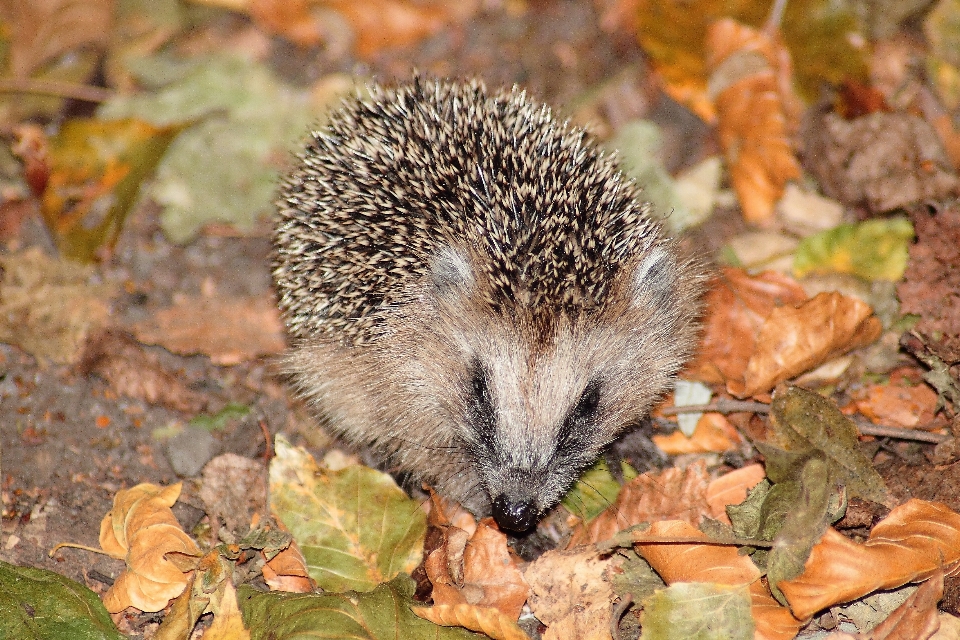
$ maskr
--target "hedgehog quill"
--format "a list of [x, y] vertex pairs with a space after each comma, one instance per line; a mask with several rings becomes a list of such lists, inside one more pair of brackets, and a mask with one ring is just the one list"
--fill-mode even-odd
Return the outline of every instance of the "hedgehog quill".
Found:
[[584, 131], [556, 119], [550, 110], [517, 90], [488, 91], [482, 83], [416, 79], [395, 87], [373, 87], [369, 98], [348, 99], [309, 140], [296, 167], [281, 181], [273, 274], [292, 348], [284, 361], [285, 372], [324, 425], [353, 444], [369, 447], [388, 465], [427, 482], [479, 515], [492, 514], [502, 529], [529, 531], [620, 432], [641, 420], [667, 389], [694, 346], [702, 276], [695, 260], [688, 259], [651, 218], [638, 189]]

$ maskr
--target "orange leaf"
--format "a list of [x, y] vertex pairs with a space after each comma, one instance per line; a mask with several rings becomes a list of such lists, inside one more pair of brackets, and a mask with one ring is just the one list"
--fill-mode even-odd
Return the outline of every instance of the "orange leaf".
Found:
[[586, 525], [578, 525], [569, 543], [568, 549], [580, 544], [589, 544], [610, 538], [618, 532], [639, 523], [666, 519], [673, 520], [680, 519], [696, 525], [709, 510], [706, 500], [706, 489], [708, 481], [704, 462], [697, 462], [686, 469], [670, 468], [658, 474], [643, 473], [622, 487], [614, 503]]
[[742, 440], [739, 434], [723, 414], [715, 413], [704, 413], [698, 421], [693, 434], [689, 438], [678, 430], [666, 436], [662, 435], [653, 435], [652, 440], [663, 452], [669, 455], [689, 453], [724, 452], [735, 448]]
[[742, 269], [727, 267], [711, 282], [705, 301], [706, 313], [702, 340], [697, 359], [688, 366], [684, 377], [692, 377], [712, 384], [741, 378], [754, 351], [757, 337], [767, 317], [779, 306], [797, 304], [807, 299], [807, 295], [797, 282], [788, 276], [775, 272], [766, 272], [752, 276]]
[[308, 593], [313, 591], [316, 585], [314, 581], [309, 577], [305, 558], [294, 540], [291, 544], [263, 565], [262, 572], [264, 580], [272, 591], [283, 591], [297, 593]]
[[485, 634], [494, 640], [530, 640], [528, 636], [519, 628], [515, 622], [496, 608], [477, 606], [466, 604], [456, 605], [436, 605], [432, 607], [411, 607], [412, 611], [418, 616], [440, 626], [460, 626], [470, 630]]
[[791, 89], [792, 70], [789, 54], [776, 34], [772, 35], [743, 25], [731, 19], [722, 19], [709, 28], [707, 37], [708, 65], [711, 70], [709, 85], [716, 105], [719, 141], [726, 156], [732, 184], [738, 195], [745, 219], [754, 224], [767, 224], [772, 221], [775, 204], [782, 194], [787, 181], [800, 177], [800, 167], [795, 157], [792, 136], [798, 125], [802, 105]]
[[884, 424], [909, 428], [934, 421], [937, 405], [937, 393], [925, 384], [910, 386], [890, 385], [873, 385], [855, 396], [855, 402], [857, 409], [875, 424]]
[[[756, 639], [785, 640], [793, 638], [802, 625], [793, 617], [788, 609], [779, 605], [768, 592], [760, 580], [760, 572], [748, 556], [740, 556], [736, 547], [705, 544], [692, 544], [672, 543], [672, 539], [702, 538], [705, 542], [709, 540], [707, 536], [686, 522], [676, 521], [654, 522], [646, 531], [638, 533], [645, 541], [635, 543], [635, 548], [668, 585], [678, 582], [705, 582], [736, 586], [749, 585], [751, 596], [751, 612], [756, 625]], [[646, 542], [654, 538], [662, 538], [664, 543]]]
[[603, 577], [610, 564], [610, 557], [602, 558], [594, 548], [581, 548], [563, 551], [552, 550], [545, 553], [526, 568], [525, 576], [531, 587], [529, 605], [535, 616], [549, 627], [543, 636], [544, 640], [564, 640], [570, 638], [589, 640], [609, 640], [611, 636], [609, 629], [614, 594], [610, 583]]
[[745, 397], [768, 391], [781, 382], [796, 376], [848, 351], [868, 345], [880, 336], [882, 329], [879, 319], [872, 315], [872, 308], [860, 300], [834, 292], [824, 292], [796, 307], [781, 307], [773, 310], [764, 323], [757, 338], [756, 350], [748, 363], [742, 380], [728, 380], [727, 389], [733, 395]]
[[788, 601], [795, 616], [804, 619], [831, 605], [852, 600], [881, 589], [890, 589], [929, 578], [942, 568], [948, 572], [955, 571], [960, 561], [960, 515], [939, 503], [913, 499], [892, 510], [886, 518], [874, 527], [867, 541], [860, 545], [830, 528], [812, 550], [803, 573], [795, 579], [781, 582], [777, 585]]
[[108, 611], [115, 613], [132, 606], [146, 612], [154, 612], [163, 609], [171, 599], [179, 595], [187, 584], [188, 576], [164, 556], [172, 551], [191, 556], [200, 556], [200, 549], [183, 531], [170, 509], [179, 496], [182, 483], [165, 487], [144, 483], [127, 490], [118, 491], [114, 499], [114, 506], [101, 522], [100, 545], [108, 555], [125, 560], [127, 567], [103, 597], [103, 602]]
[[766, 476], [763, 466], [758, 464], [752, 464], [725, 474], [710, 482], [706, 491], [706, 497], [712, 517], [730, 525], [725, 506], [741, 504], [747, 497], [747, 492], [761, 482]]

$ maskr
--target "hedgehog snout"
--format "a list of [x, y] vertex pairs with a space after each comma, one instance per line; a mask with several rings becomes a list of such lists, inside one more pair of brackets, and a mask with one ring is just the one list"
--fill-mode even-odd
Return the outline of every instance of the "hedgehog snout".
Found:
[[510, 495], [503, 493], [494, 498], [492, 502], [493, 515], [494, 519], [500, 528], [519, 533], [529, 531], [536, 523], [539, 515], [539, 511], [533, 498], [521, 495]]

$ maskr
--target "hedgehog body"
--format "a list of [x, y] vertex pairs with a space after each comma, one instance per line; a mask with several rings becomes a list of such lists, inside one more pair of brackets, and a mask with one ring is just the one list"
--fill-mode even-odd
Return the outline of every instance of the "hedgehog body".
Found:
[[482, 516], [492, 512], [501, 527], [520, 531], [530, 528], [623, 429], [641, 420], [666, 389], [694, 345], [700, 274], [651, 219], [637, 189], [583, 131], [565, 124], [517, 90], [490, 92], [480, 83], [415, 80], [393, 88], [374, 87], [370, 98], [348, 100], [309, 141], [297, 167], [282, 181], [275, 241], [274, 279], [292, 344], [284, 366], [295, 387], [325, 425], [347, 440], [379, 452], [388, 467], [413, 474]]

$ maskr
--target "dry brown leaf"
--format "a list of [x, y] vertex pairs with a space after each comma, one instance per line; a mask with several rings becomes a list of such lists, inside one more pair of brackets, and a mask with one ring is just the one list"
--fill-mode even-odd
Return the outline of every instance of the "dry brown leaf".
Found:
[[102, 598], [108, 612], [115, 613], [132, 606], [145, 612], [160, 611], [184, 590], [189, 576], [164, 555], [172, 552], [199, 557], [200, 550], [190, 537], [183, 531], [170, 509], [179, 497], [182, 483], [163, 487], [144, 482], [130, 489], [120, 491], [115, 495], [113, 509], [101, 520], [100, 545], [107, 554], [126, 562], [126, 568]]
[[248, 0], [245, 9], [256, 23], [270, 33], [279, 35], [299, 46], [306, 47], [316, 46], [322, 42], [324, 34], [323, 26], [313, 11], [315, 3], [308, 0]]
[[93, 329], [106, 323], [109, 316], [108, 299], [113, 287], [88, 283], [94, 270], [87, 266], [72, 261], [50, 258], [39, 248], [33, 247], [20, 253], [0, 255], [0, 342], [17, 345], [44, 362], [73, 363], [79, 357], [87, 336]]
[[807, 299], [807, 295], [799, 284], [788, 276], [775, 272], [765, 272], [752, 277], [743, 269], [725, 267], [711, 283], [705, 301], [706, 312], [703, 335], [696, 360], [689, 365], [682, 377], [698, 379], [708, 383], [722, 383], [728, 380], [741, 378], [754, 351], [757, 336], [770, 313], [779, 306], [797, 304]]
[[698, 421], [694, 432], [689, 438], [678, 430], [668, 435], [653, 435], [652, 440], [663, 452], [669, 455], [676, 455], [687, 453], [725, 452], [735, 448], [742, 442], [741, 436], [723, 414], [715, 413], [704, 413]]
[[9, 39], [8, 62], [9, 75], [19, 78], [26, 78], [45, 64], [64, 54], [86, 45], [102, 46], [108, 42], [115, 4], [114, 0], [0, 0], [0, 17], [6, 25], [5, 34]]
[[760, 572], [748, 556], [739, 555], [737, 547], [705, 544], [681, 544], [669, 542], [674, 539], [700, 538], [707, 542], [707, 536], [686, 522], [678, 521], [655, 522], [645, 531], [637, 533], [646, 541], [655, 538], [663, 539], [664, 543], [636, 542], [635, 548], [668, 585], [678, 582], [708, 582], [734, 586], [749, 585], [751, 596], [751, 612], [756, 625], [756, 638], [768, 640], [786, 640], [795, 636], [802, 624], [791, 615], [789, 610], [776, 602], [760, 581]]
[[506, 536], [497, 529], [490, 518], [480, 521], [474, 534], [468, 539], [467, 533], [456, 527], [448, 525], [444, 529], [445, 538], [439, 547], [431, 552], [425, 562], [425, 568], [434, 588], [433, 597], [436, 604], [466, 604], [499, 609], [508, 619], [517, 620], [529, 593], [529, 588], [519, 568], [517, 559], [509, 553]]
[[524, 574], [531, 588], [529, 605], [535, 616], [548, 627], [543, 636], [543, 640], [566, 640], [572, 638], [588, 640], [610, 640], [611, 603], [615, 600], [612, 588], [603, 576], [611, 560], [601, 558], [595, 549], [581, 548], [563, 551], [552, 550], [547, 552], [528, 566]]
[[725, 154], [732, 184], [737, 193], [745, 219], [751, 223], [763, 225], [772, 222], [775, 204], [782, 194], [786, 182], [800, 177], [800, 168], [795, 156], [793, 136], [798, 126], [801, 104], [791, 87], [792, 69], [789, 54], [777, 35], [754, 29], [730, 19], [723, 19], [710, 26], [707, 37], [708, 65], [710, 70], [709, 91], [716, 105], [719, 141]]
[[176, 300], [173, 306], [156, 312], [151, 319], [137, 324], [132, 328], [138, 339], [145, 344], [158, 344], [180, 355], [208, 354], [213, 362], [220, 365], [231, 365], [263, 355], [280, 353], [285, 347], [284, 331], [276, 306], [269, 295], [251, 297], [235, 297], [231, 298], [214, 296], [184, 297]]
[[852, 541], [832, 529], [828, 529], [821, 540], [813, 547], [802, 574], [793, 580], [783, 581], [777, 585], [786, 597], [795, 616], [804, 619], [833, 604], [850, 601], [877, 590], [895, 588], [907, 583], [926, 580], [942, 568], [949, 573], [955, 571], [960, 561], [960, 515], [939, 503], [912, 499], [895, 509], [882, 521], [873, 528], [867, 541], [861, 544]]
[[893, 384], [873, 385], [856, 393], [854, 399], [857, 410], [876, 424], [883, 424], [907, 428], [911, 428], [932, 422], [935, 417], [938, 397], [936, 392], [926, 384], [922, 383], [912, 386], [905, 386]]
[[235, 588], [230, 581], [226, 580], [223, 594], [211, 625], [203, 634], [204, 640], [250, 640], [250, 631], [244, 625], [243, 618], [238, 605]]
[[608, 539], [620, 531], [640, 523], [661, 520], [673, 520], [680, 519], [695, 525], [699, 523], [704, 515], [711, 512], [706, 500], [706, 491], [709, 481], [703, 461], [691, 465], [685, 470], [670, 467], [659, 474], [643, 473], [622, 486], [615, 502], [587, 524], [578, 524], [567, 548], [583, 544], [589, 544]]
[[460, 626], [470, 630], [485, 634], [494, 640], [529, 640], [529, 636], [520, 629], [514, 620], [505, 615], [498, 609], [490, 607], [482, 607], [465, 604], [456, 605], [436, 605], [432, 607], [411, 607], [412, 611], [418, 616], [440, 626]]
[[859, 300], [833, 291], [820, 293], [814, 298], [795, 307], [784, 306], [773, 310], [761, 329], [757, 339], [756, 349], [748, 364], [742, 380], [728, 380], [727, 390], [735, 396], [746, 397], [771, 390], [779, 383], [794, 377], [851, 350], [863, 347], [875, 341], [882, 332], [881, 321], [873, 315], [872, 307]]
[[306, 561], [295, 541], [291, 541], [290, 545], [264, 564], [262, 571], [263, 578], [272, 591], [281, 591], [297, 593], [311, 593], [316, 586], [315, 581], [309, 577]]
[[76, 369], [83, 375], [95, 374], [106, 380], [118, 395], [141, 399], [151, 404], [158, 404], [174, 410], [191, 414], [198, 413], [206, 408], [208, 400], [205, 396], [190, 389], [176, 376], [164, 369], [157, 360], [146, 353], [142, 346], [129, 334], [118, 329], [104, 328], [89, 335]]
[[944, 578], [942, 571], [937, 571], [931, 578], [927, 580], [883, 621], [868, 633], [860, 635], [862, 640], [897, 640], [901, 639], [924, 640], [933, 636], [940, 627], [937, 604], [943, 596]]
[[763, 465], [758, 464], [752, 464], [725, 474], [711, 481], [706, 490], [706, 499], [710, 509], [711, 517], [730, 524], [725, 508], [729, 505], [739, 505], [746, 499], [748, 491], [761, 482], [766, 476]]

